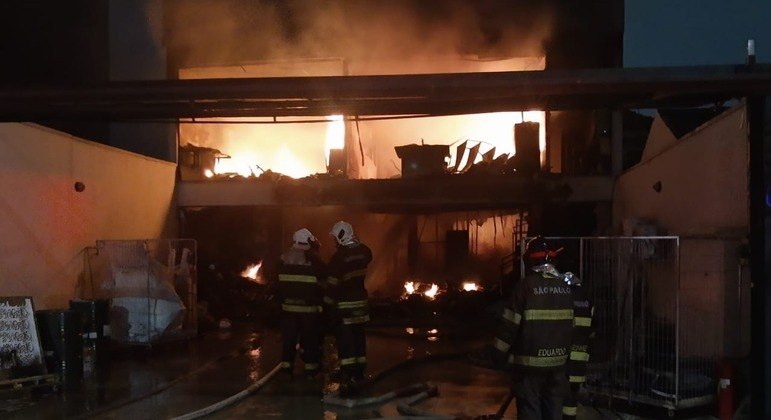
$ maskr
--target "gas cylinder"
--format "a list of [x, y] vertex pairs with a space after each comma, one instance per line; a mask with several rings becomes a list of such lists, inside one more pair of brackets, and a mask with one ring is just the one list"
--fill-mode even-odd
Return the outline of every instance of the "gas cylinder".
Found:
[[717, 397], [718, 409], [718, 417], [722, 420], [731, 420], [735, 409], [735, 389], [736, 385], [735, 368], [731, 362], [723, 360], [718, 367], [718, 393]]

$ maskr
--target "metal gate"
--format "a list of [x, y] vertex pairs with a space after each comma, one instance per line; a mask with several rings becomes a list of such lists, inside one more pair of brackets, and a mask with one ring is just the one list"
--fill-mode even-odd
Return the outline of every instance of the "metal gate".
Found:
[[713, 399], [716, 388], [714, 371], [717, 355], [714, 346], [699, 346], [697, 320], [700, 312], [683, 298], [681, 282], [680, 238], [663, 237], [616, 237], [548, 238], [558, 247], [563, 248], [557, 263], [559, 270], [578, 273], [595, 309], [593, 320], [593, 338], [585, 388], [595, 400], [606, 401], [609, 405], [618, 400], [633, 405], [642, 404], [672, 410], [708, 405]]

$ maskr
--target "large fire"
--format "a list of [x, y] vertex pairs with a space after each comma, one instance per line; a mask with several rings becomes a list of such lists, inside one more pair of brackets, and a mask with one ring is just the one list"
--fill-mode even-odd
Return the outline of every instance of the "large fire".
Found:
[[[514, 125], [524, 122], [536, 122], [540, 124], [539, 143], [542, 164], [545, 157], [545, 113], [541, 111], [528, 111], [524, 112], [503, 112], [479, 114], [462, 117], [452, 117], [459, 120], [453, 123], [453, 128], [459, 132], [468, 133], [468, 139], [467, 149], [479, 145], [479, 151], [473, 163], [481, 162], [485, 153], [494, 150], [493, 159], [502, 155], [513, 156], [516, 152], [513, 136]], [[448, 167], [463, 167], [469, 158], [468, 153], [457, 157], [456, 148], [451, 147], [451, 157], [448, 163]]]
[[[333, 150], [344, 150], [346, 135], [346, 118], [342, 115], [331, 115], [315, 122], [287, 122], [280, 124], [248, 124], [240, 119], [224, 119], [218, 124], [211, 124], [220, 130], [217, 135], [223, 138], [213, 145], [224, 153], [216, 158], [215, 167], [205, 172], [206, 177], [258, 177], [267, 170], [294, 178], [300, 178], [318, 173], [326, 173]], [[398, 166], [392, 162], [398, 162], [393, 146], [408, 144], [430, 132], [425, 144], [445, 144], [450, 146], [450, 158], [447, 163], [448, 168], [461, 168], [467, 165], [471, 154], [469, 150], [474, 148], [478, 151], [472, 163], [480, 163], [487, 154], [495, 158], [503, 155], [512, 156], [516, 153], [513, 133], [515, 124], [523, 122], [538, 122], [540, 126], [539, 138], [542, 163], [544, 159], [545, 141], [545, 113], [541, 111], [501, 112], [469, 115], [376, 121], [362, 121], [359, 126], [377, 140], [379, 152], [368, 158], [364, 178], [372, 176], [389, 178], [399, 174]], [[465, 152], [459, 155], [458, 145], [466, 141]], [[196, 129], [203, 133], [207, 133], [206, 123]], [[183, 125], [186, 131], [197, 132]], [[231, 120], [234, 124], [221, 124]]]
[[[297, 137], [303, 137], [305, 132], [312, 131], [301, 126], [323, 124], [326, 128], [326, 133], [324, 147], [325, 160], [321, 161], [291, 148], [286, 143], [274, 144], [269, 147], [260, 147], [255, 145], [257, 139], [261, 137], [260, 126], [265, 130], [264, 124], [234, 124], [233, 128], [225, 132], [228, 138], [234, 139], [244, 137], [246, 141], [231, 141], [227, 142], [226, 154], [217, 157], [213, 169], [207, 169], [204, 174], [209, 178], [219, 175], [231, 176], [240, 176], [246, 178], [259, 176], [267, 170], [294, 178], [300, 178], [316, 173], [325, 172], [331, 150], [342, 149], [345, 145], [345, 122], [342, 115], [331, 115], [326, 118], [327, 122], [311, 123], [286, 123], [288, 131], [294, 129]], [[318, 164], [325, 161], [324, 166]]]
[[[382, 119], [358, 119], [353, 126], [355, 116], [331, 115], [324, 117], [274, 117], [197, 119], [180, 123], [180, 144], [216, 149], [230, 157], [221, 158], [211, 176], [248, 177], [259, 176], [267, 170], [296, 178], [327, 172], [331, 151], [351, 147], [348, 157], [360, 156], [361, 161], [349, 175], [355, 178], [392, 178], [400, 175], [399, 161], [394, 150], [395, 146], [419, 143], [451, 146], [450, 167], [462, 167], [469, 154], [457, 156], [456, 146], [467, 140], [467, 148], [478, 146], [475, 162], [481, 161], [483, 156], [514, 155], [514, 124], [526, 121], [538, 122], [542, 162], [545, 155], [545, 112], [533, 110], [524, 111], [396, 119], [384, 115]], [[456, 55], [435, 54], [428, 51], [424, 57], [369, 56], [364, 60], [349, 58], [343, 60], [336, 58], [306, 60], [294, 58], [217, 66], [191, 67], [179, 69], [179, 79], [350, 76], [474, 72], [529, 71], [546, 69], [546, 60], [544, 56], [509, 57], [492, 60]]]

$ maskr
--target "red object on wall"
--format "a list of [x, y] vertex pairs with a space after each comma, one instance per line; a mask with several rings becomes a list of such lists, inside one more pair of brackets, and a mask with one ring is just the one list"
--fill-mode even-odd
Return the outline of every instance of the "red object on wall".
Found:
[[718, 393], [717, 397], [718, 409], [718, 417], [722, 420], [731, 420], [735, 409], [735, 389], [736, 385], [735, 370], [734, 365], [727, 361], [722, 361], [718, 367]]

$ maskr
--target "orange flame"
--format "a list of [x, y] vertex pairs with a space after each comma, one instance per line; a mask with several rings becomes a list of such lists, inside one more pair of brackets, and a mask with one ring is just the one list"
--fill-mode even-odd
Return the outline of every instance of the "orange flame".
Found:
[[262, 284], [263, 280], [260, 274], [259, 275], [259, 270], [262, 265], [262, 261], [249, 265], [246, 269], [242, 271], [240, 275], [245, 278], [247, 278], [254, 282]]
[[[233, 177], [238, 176], [247, 178], [260, 175], [267, 170], [294, 178], [301, 178], [319, 171], [314, 163], [321, 159], [320, 153], [314, 157], [314, 153], [299, 153], [297, 149], [292, 150], [285, 143], [268, 150], [258, 150], [246, 143], [242, 144], [233, 142], [222, 147], [226, 154], [216, 158], [214, 170], [207, 170], [205, 176], [211, 178], [215, 174]], [[332, 115], [327, 117], [324, 151], [327, 165], [329, 164], [329, 157], [332, 150], [344, 148], [345, 136], [345, 122], [342, 115]], [[248, 129], [248, 127], [239, 126], [231, 130], [246, 138], [258, 137], [258, 129]]]
[[423, 295], [430, 299], [434, 299], [436, 296], [438, 292], [438, 286], [435, 284], [431, 284], [430, 288], [423, 293]]
[[414, 294], [416, 290], [415, 283], [416, 282], [409, 281], [405, 283], [404, 287], [407, 295]]
[[332, 115], [326, 117], [329, 122], [327, 128], [325, 148], [326, 160], [327, 165], [329, 165], [330, 161], [331, 150], [339, 150], [344, 148], [345, 144], [345, 123], [342, 115]]
[[470, 281], [467, 281], [462, 283], [462, 290], [467, 291], [477, 291], [481, 290], [481, 287], [474, 282]]
[[424, 283], [412, 281], [407, 281], [404, 285], [405, 292], [402, 297], [406, 297], [410, 295], [420, 294], [431, 300], [435, 299], [439, 292], [439, 285], [432, 283]]

